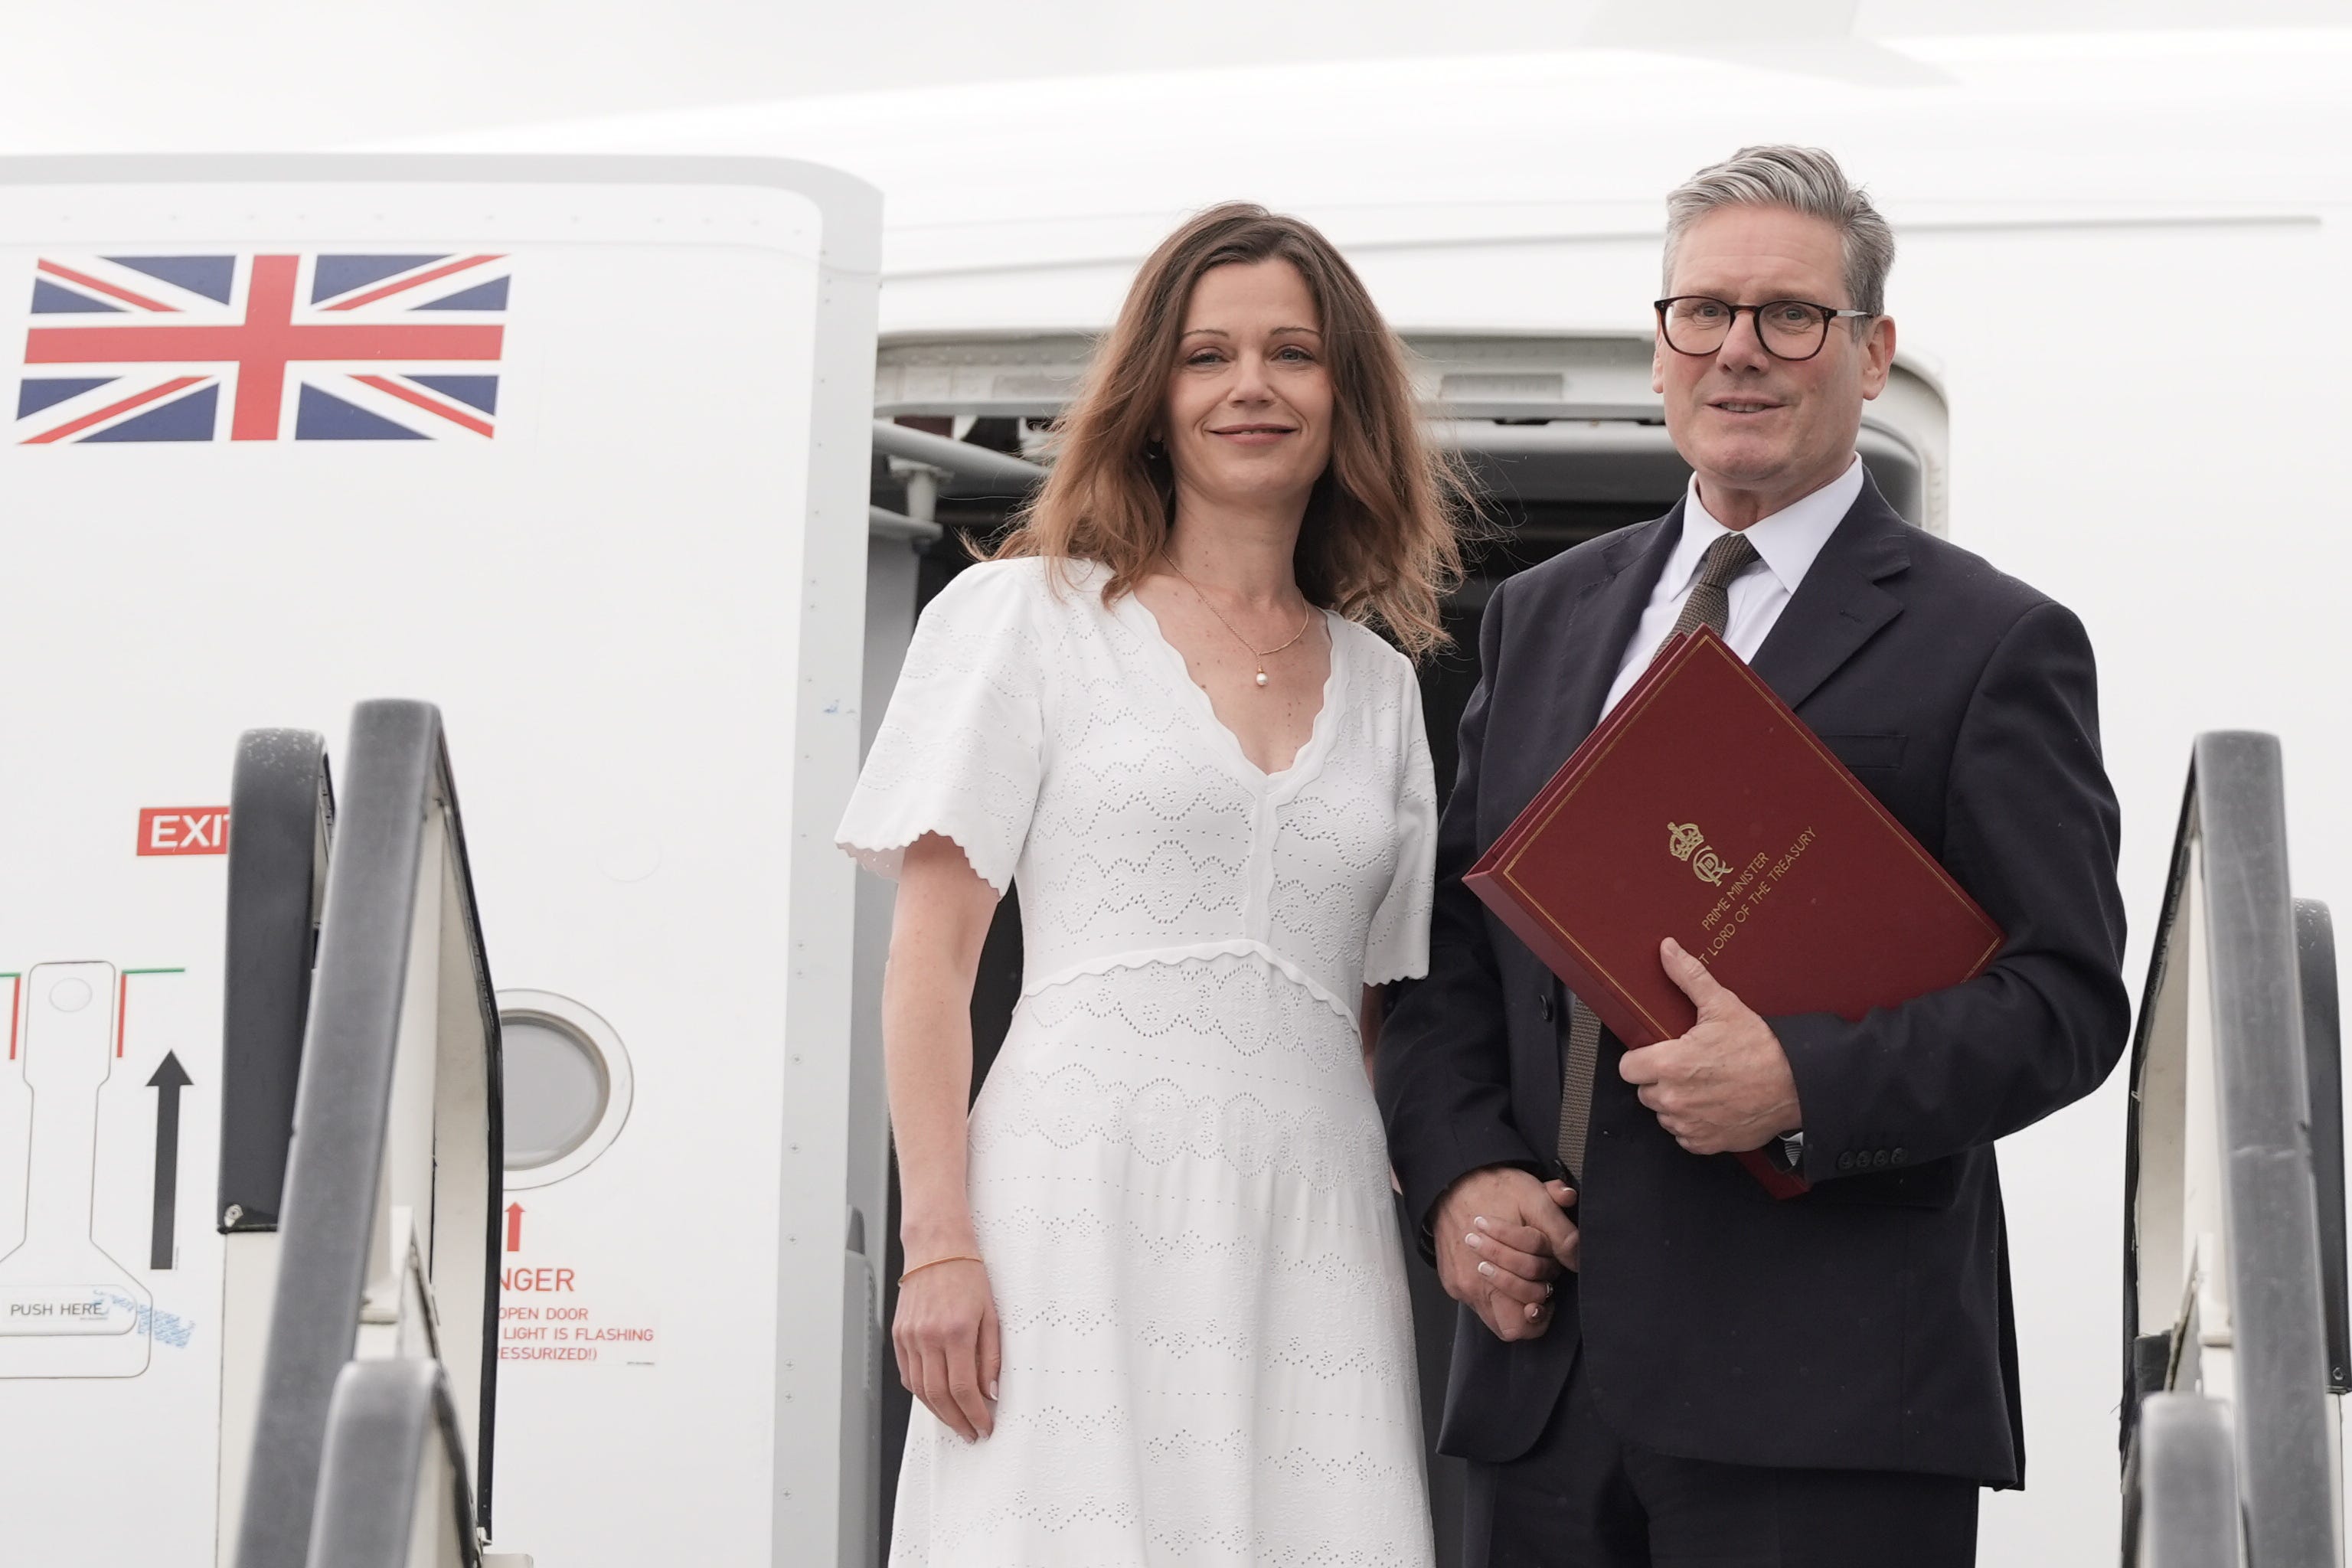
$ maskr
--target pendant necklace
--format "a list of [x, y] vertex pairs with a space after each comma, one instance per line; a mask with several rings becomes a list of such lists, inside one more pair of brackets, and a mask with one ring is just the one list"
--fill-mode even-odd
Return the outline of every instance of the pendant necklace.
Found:
[[1263, 662], [1268, 658], [1285, 651], [1302, 638], [1314, 620], [1314, 607], [1309, 605], [1297, 630], [1293, 637], [1276, 647], [1266, 650], [1256, 650], [1222, 614], [1189, 575], [1163, 552], [1162, 558], [1171, 569], [1191, 586], [1201, 602], [1253, 656], [1256, 662], [1255, 683], [1260, 689], [1267, 688], [1270, 679]]

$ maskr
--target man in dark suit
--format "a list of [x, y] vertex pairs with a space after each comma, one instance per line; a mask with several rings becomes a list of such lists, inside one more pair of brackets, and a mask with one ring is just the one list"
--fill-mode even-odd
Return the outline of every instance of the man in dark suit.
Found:
[[[1825, 153], [1755, 147], [1695, 176], [1670, 197], [1654, 381], [1692, 488], [1665, 518], [1593, 541], [1501, 584], [1483, 616], [1480, 683], [1462, 720], [1459, 775], [1441, 827], [1430, 974], [1399, 1000], [1381, 1036], [1377, 1080], [1397, 1172], [1460, 1312], [1440, 1448], [1471, 1460], [1465, 1557], [1472, 1566], [1971, 1564], [1979, 1488], [2021, 1485], [2024, 1456], [1996, 1141], [2092, 1090], [2116, 1062], [2127, 1033], [2115, 798], [2100, 761], [2092, 650], [2071, 612], [1965, 551], [1911, 528], [1882, 500], [1853, 453], [1863, 405], [1886, 384], [1895, 337], [1882, 298], [1894, 245], [1886, 224]], [[1460, 879], [1678, 629], [1712, 624], [2006, 931], [2006, 946], [1980, 978], [1851, 1022], [1831, 1015], [1759, 1017], [1669, 942], [1660, 961], [1698, 1005], [1699, 1023], [1685, 1037], [1629, 1052], [1464, 888]], [[1729, 1155], [1758, 1149], [1803, 1173], [1811, 1194], [1777, 1202]]]

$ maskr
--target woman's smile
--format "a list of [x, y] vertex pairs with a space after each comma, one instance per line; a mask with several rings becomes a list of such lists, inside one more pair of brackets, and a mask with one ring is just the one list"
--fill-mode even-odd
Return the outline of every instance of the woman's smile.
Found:
[[1243, 447], [1259, 447], [1269, 446], [1297, 433], [1297, 426], [1268, 423], [1250, 423], [1211, 427], [1209, 434]]

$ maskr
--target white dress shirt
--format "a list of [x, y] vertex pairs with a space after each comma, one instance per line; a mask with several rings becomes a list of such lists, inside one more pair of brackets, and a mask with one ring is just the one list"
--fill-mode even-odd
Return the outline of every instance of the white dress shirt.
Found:
[[[1743, 531], [1761, 559], [1729, 582], [1726, 642], [1745, 660], [1752, 660], [1825, 542], [1861, 493], [1865, 471], [1857, 455], [1838, 479], [1752, 524]], [[1730, 531], [1706, 510], [1695, 474], [1688, 488], [1681, 536], [1669, 557], [1621, 661], [1602, 710], [1604, 717], [1641, 677], [1683, 612], [1706, 548]]]

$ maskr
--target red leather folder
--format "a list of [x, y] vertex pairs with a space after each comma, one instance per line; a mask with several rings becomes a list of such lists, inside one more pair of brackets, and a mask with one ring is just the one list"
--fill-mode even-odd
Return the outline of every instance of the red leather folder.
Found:
[[[1970, 979], [1988, 966], [2004, 941], [2000, 928], [1793, 712], [1709, 629], [1677, 637], [1469, 872], [1464, 881], [1631, 1048], [1677, 1037], [1696, 1024], [1696, 1008], [1662, 969], [1659, 942], [1671, 935], [1759, 1015], [1830, 1012], [1850, 1018]], [[1808, 1185], [1754, 1151], [1738, 1157], [1775, 1196], [1796, 1196]]]

